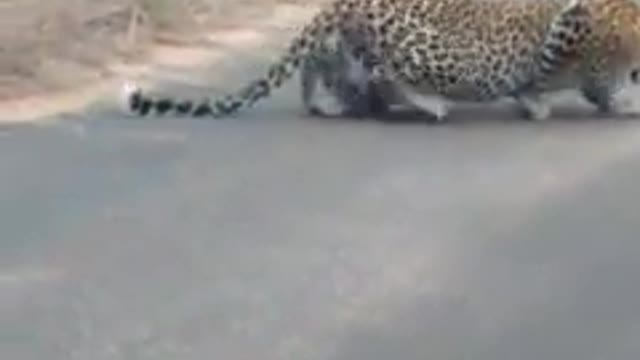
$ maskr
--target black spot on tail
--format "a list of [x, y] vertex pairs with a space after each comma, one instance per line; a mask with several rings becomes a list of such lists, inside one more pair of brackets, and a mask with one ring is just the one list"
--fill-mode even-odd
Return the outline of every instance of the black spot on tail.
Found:
[[543, 72], [548, 73], [552, 71], [564, 61], [571, 55], [569, 51], [559, 44], [551, 43], [542, 51], [541, 56], [541, 68]]
[[[265, 79], [262, 79], [255, 82], [244, 91], [242, 97], [247, 101], [248, 105], [251, 105], [256, 102], [256, 101], [269, 95], [271, 90], [269, 82]], [[282, 80], [282, 74], [277, 74], [273, 81], [275, 86], [279, 86]], [[232, 102], [229, 106], [233, 107], [233, 111], [243, 104], [236, 102]]]
[[151, 100], [147, 99], [142, 99], [141, 97], [141, 101], [140, 106], [138, 111], [140, 114], [141, 115], [147, 115], [153, 106], [153, 102]]
[[193, 115], [195, 117], [200, 117], [209, 115], [213, 115], [213, 113], [211, 107], [206, 103], [204, 103], [200, 105], [194, 110]]
[[132, 94], [129, 100], [130, 109], [135, 112], [141, 107], [142, 103], [142, 96], [140, 92], [136, 90], [136, 92]]
[[229, 107], [229, 112], [233, 112], [240, 108], [242, 106], [242, 102], [238, 100], [233, 102], [232, 102]]
[[176, 105], [176, 111], [180, 114], [184, 114], [182, 115], [189, 113], [193, 107], [193, 103], [189, 101], [185, 101], [181, 103]]
[[170, 99], [164, 99], [158, 101], [155, 106], [156, 110], [160, 115], [164, 114], [168, 111], [174, 107], [174, 102]]

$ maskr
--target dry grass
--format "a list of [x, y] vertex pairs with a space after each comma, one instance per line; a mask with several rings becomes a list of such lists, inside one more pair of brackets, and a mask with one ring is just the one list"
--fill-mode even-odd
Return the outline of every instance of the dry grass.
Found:
[[13, 99], [36, 93], [72, 87], [107, 75], [105, 65], [115, 60], [130, 59], [143, 55], [149, 44], [158, 39], [190, 39], [212, 25], [222, 25], [235, 15], [260, 7], [265, 7], [278, 3], [299, 3], [303, 0], [72, 0], [0, 0], [0, 99]]

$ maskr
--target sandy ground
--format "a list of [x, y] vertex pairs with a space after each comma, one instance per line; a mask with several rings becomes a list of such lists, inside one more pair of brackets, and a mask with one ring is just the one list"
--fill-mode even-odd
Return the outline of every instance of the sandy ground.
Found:
[[[26, 49], [24, 54], [0, 48], [0, 122], [29, 122], [65, 112], [76, 111], [92, 103], [114, 100], [119, 88], [124, 81], [162, 78], [168, 66], [178, 71], [207, 64], [213, 64], [231, 48], [253, 49], [262, 47], [273, 34], [273, 25], [282, 22], [286, 28], [300, 24], [311, 15], [316, 7], [309, 4], [304, 8], [299, 5], [299, 1], [272, 1], [263, 3], [246, 0], [233, 5], [225, 2], [211, 2], [216, 5], [209, 9], [212, 13], [203, 20], [197, 32], [193, 29], [194, 25], [184, 26], [182, 30], [159, 32], [153, 35], [156, 41], [149, 44], [143, 39], [136, 51], [133, 41], [127, 37], [149, 37], [142, 25], [138, 25], [134, 35], [129, 34], [133, 25], [128, 23], [130, 14], [124, 10], [116, 12], [121, 30], [120, 38], [104, 39], [116, 43], [131, 42], [129, 49], [119, 57], [108, 53], [92, 68], [75, 63], [73, 57], [98, 57], [96, 45], [85, 39], [69, 39], [68, 42], [78, 41], [76, 55], [68, 51], [61, 60], [53, 57], [44, 61], [38, 59], [37, 49]], [[31, 62], [40, 71], [31, 78], [17, 79], [12, 83], [2, 81], [12, 78], [12, 69], [21, 64]], [[18, 16], [31, 6], [27, 3], [18, 6], [9, 6]], [[53, 78], [54, 84], [47, 85], [47, 78]], [[16, 38], [7, 33], [6, 37], [15, 42]], [[25, 40], [38, 35], [35, 33], [25, 37]], [[115, 4], [105, 7], [119, 9]], [[154, 81], [142, 85], [154, 86]], [[324, 0], [313, 0], [315, 5]], [[12, 15], [6, 12], [0, 18]], [[98, 13], [110, 12], [93, 10]], [[16, 67], [15, 74], [21, 73]], [[128, 3], [124, 0], [116, 3]], [[67, 48], [73, 45], [64, 44]]]

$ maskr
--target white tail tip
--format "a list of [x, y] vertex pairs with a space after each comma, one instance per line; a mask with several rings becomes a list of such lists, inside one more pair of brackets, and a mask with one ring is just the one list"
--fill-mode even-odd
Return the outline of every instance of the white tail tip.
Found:
[[140, 94], [141, 90], [139, 86], [132, 82], [127, 81], [121, 86], [120, 91], [118, 97], [118, 103], [121, 110], [127, 113], [131, 113], [131, 103], [132, 97], [136, 94]]

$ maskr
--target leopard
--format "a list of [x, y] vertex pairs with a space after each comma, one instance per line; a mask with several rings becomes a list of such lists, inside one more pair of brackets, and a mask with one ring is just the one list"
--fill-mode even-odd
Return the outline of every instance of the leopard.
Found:
[[330, 117], [373, 118], [380, 120], [391, 120], [393, 115], [397, 115], [396, 111], [416, 111], [420, 116], [420, 110], [403, 100], [395, 90], [392, 83], [383, 79], [374, 79], [371, 75], [371, 71], [379, 61], [367, 50], [366, 46], [360, 39], [352, 37], [344, 40], [340, 34], [335, 34], [323, 43], [305, 59], [300, 69], [301, 95], [305, 111], [312, 116], [326, 118]]
[[325, 118], [334, 117], [349, 117], [353, 118], [380, 117], [389, 114], [392, 89], [384, 83], [374, 81], [370, 75], [375, 61], [364, 48], [349, 50], [349, 44], [356, 45], [356, 39], [345, 40], [338, 34], [334, 34], [323, 42], [308, 56], [303, 61], [300, 71], [300, 83], [302, 103], [306, 112], [312, 116]]
[[576, 90], [601, 112], [617, 112], [616, 95], [621, 89], [638, 84], [640, 63], [640, 6], [631, 0], [334, 0], [316, 14], [291, 41], [281, 57], [272, 63], [264, 74], [229, 95], [198, 101], [148, 96], [136, 84], [126, 83], [121, 93], [124, 107], [129, 112], [142, 117], [149, 114], [222, 118], [232, 116], [241, 109], [252, 107], [257, 101], [268, 97], [294, 75], [304, 61], [332, 34], [340, 34], [346, 40], [354, 34], [363, 39], [367, 50], [380, 62], [366, 75], [375, 81], [388, 81], [404, 100], [440, 121], [445, 119], [456, 101], [486, 102], [508, 97], [515, 99], [526, 117], [537, 120], [548, 119], [551, 109], [548, 94], [561, 90]]
[[413, 111], [420, 115], [420, 109], [413, 107], [408, 103], [395, 91], [392, 83], [383, 79], [374, 80], [370, 71], [377, 65], [378, 61], [357, 38], [344, 39], [339, 34], [335, 34], [323, 43], [304, 60], [300, 70], [301, 90], [302, 103], [307, 114], [316, 117], [328, 118], [332, 117], [373, 118], [380, 120], [392, 120], [396, 110], [402, 111], [406, 114]]

